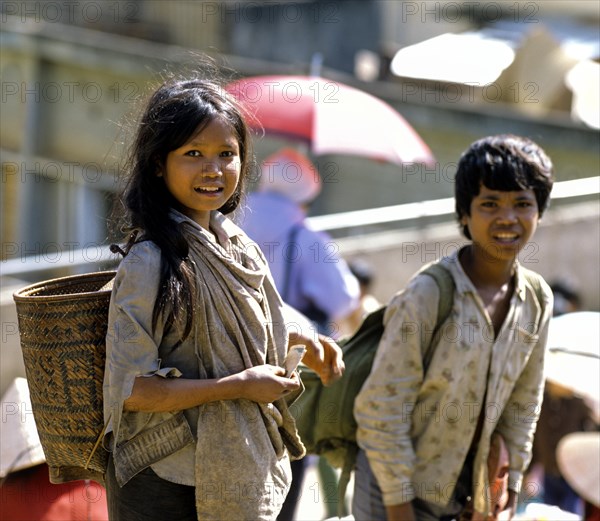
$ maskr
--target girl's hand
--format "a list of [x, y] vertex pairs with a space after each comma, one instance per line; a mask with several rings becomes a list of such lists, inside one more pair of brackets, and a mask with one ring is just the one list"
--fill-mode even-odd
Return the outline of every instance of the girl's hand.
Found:
[[247, 369], [238, 374], [242, 383], [239, 397], [248, 400], [261, 403], [271, 403], [291, 392], [299, 389], [300, 385], [296, 372], [289, 378], [285, 377], [285, 370], [281, 367], [269, 365], [262, 365]]
[[340, 347], [336, 344], [334, 340], [323, 335], [319, 335], [318, 340], [300, 334], [292, 331], [289, 335], [290, 345], [297, 344], [303, 344], [306, 348], [306, 352], [302, 360], [303, 363], [317, 373], [325, 386], [330, 385], [341, 378], [345, 368]]
[[510, 489], [508, 491], [508, 500], [506, 505], [503, 511], [508, 511], [508, 520], [512, 520], [515, 514], [517, 506], [517, 502], [518, 496], [516, 492]]
[[401, 504], [388, 506], [386, 507], [387, 521], [413, 521], [416, 519], [413, 508], [411, 502]]

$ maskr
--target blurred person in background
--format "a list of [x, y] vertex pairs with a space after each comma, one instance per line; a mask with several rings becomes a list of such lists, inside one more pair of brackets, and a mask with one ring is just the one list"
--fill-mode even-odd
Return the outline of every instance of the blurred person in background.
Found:
[[357, 279], [359, 283], [360, 293], [360, 298], [359, 305], [340, 326], [340, 337], [350, 336], [356, 332], [366, 316], [381, 307], [382, 305], [372, 293], [372, 288], [374, 280], [374, 272], [372, 266], [366, 261], [362, 259], [354, 259], [349, 262], [349, 267], [351, 272]]
[[[317, 169], [307, 157], [292, 148], [284, 148], [267, 157], [262, 164], [261, 175], [257, 190], [249, 194], [247, 208], [240, 225], [261, 248], [269, 264], [276, 286], [285, 302], [307, 316], [315, 325], [320, 333], [336, 337], [341, 327], [359, 307], [360, 291], [358, 282], [345, 261], [339, 256], [337, 247], [328, 235], [311, 228], [306, 221], [309, 206], [321, 192], [322, 182]], [[307, 466], [307, 458], [292, 462], [292, 486], [278, 519], [282, 521], [293, 519]], [[321, 457], [318, 466], [323, 487], [337, 481], [337, 476]], [[325, 505], [331, 515], [335, 515], [338, 509], [332, 501]]]
[[249, 194], [247, 208], [241, 224], [250, 238], [257, 242], [267, 258], [275, 283], [284, 301], [311, 319], [323, 334], [335, 333], [338, 322], [345, 320], [358, 308], [360, 295], [359, 283], [345, 261], [338, 254], [337, 246], [327, 234], [311, 228], [306, 221], [307, 212], [311, 204], [321, 192], [322, 182], [317, 170], [307, 157], [292, 148], [284, 148], [264, 159], [257, 191]]
[[559, 316], [563, 314], [579, 311], [582, 309], [582, 305], [581, 298], [578, 292], [566, 282], [556, 281], [550, 285], [554, 295], [554, 299], [553, 316]]
[[[584, 399], [574, 394], [572, 390], [548, 379], [545, 384], [543, 401], [537, 428], [533, 442], [532, 459], [527, 476], [527, 485], [524, 489], [524, 502], [534, 499], [548, 505], [556, 506], [565, 511], [583, 515], [584, 505], [582, 500], [565, 479], [560, 470], [557, 460], [557, 448], [561, 439], [568, 434], [585, 431], [597, 430], [598, 426], [593, 419], [593, 412]], [[553, 317], [581, 310], [581, 298], [577, 291], [565, 282], [555, 281], [551, 285], [554, 297]]]

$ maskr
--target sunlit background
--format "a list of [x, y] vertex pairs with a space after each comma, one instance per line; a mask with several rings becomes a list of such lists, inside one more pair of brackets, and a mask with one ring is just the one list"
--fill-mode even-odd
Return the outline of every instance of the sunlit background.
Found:
[[[457, 158], [470, 142], [486, 134], [509, 132], [526, 135], [541, 143], [555, 162], [557, 183], [552, 207], [523, 261], [532, 264], [549, 279], [562, 278], [582, 292], [586, 308], [599, 309], [598, 257], [599, 89], [599, 6], [591, 1], [486, 2], [404, 1], [206, 2], [198, 1], [6, 1], [1, 4], [1, 45], [0, 64], [2, 103], [0, 132], [2, 168], [2, 273], [3, 305], [11, 306], [10, 291], [22, 282], [95, 269], [109, 263], [107, 222], [128, 130], [143, 97], [166, 73], [197, 70], [201, 55], [209, 55], [229, 79], [267, 74], [319, 76], [359, 88], [387, 102], [405, 118], [435, 155], [435, 165], [412, 163], [400, 165], [347, 154], [312, 156], [324, 179], [324, 191], [310, 210], [315, 225], [329, 231], [344, 257], [364, 257], [378, 269], [374, 292], [382, 299], [388, 298], [420, 264], [457, 246], [459, 238], [452, 213], [452, 182]], [[268, 134], [255, 139], [257, 161], [283, 144], [305, 145]]]
[[[311, 223], [333, 235], [335, 248], [347, 259], [362, 258], [375, 269], [374, 294], [384, 302], [424, 263], [456, 250], [462, 242], [453, 214], [452, 183], [458, 156], [472, 141], [485, 135], [507, 132], [529, 136], [543, 146], [556, 164], [556, 181], [552, 204], [533, 242], [522, 252], [521, 261], [542, 274], [549, 282], [562, 281], [581, 295], [583, 309], [600, 310], [599, 251], [600, 4], [595, 1], [406, 1], [396, 0], [255, 2], [155, 0], [46, 0], [38, 1], [4, 1], [0, 4], [1, 158], [1, 273], [2, 337], [0, 394], [16, 376], [24, 376], [12, 293], [23, 285], [49, 278], [110, 268], [116, 263], [108, 248], [108, 220], [131, 124], [143, 98], [166, 74], [205, 74], [201, 56], [209, 56], [228, 80], [261, 75], [300, 75], [336, 81], [372, 94], [395, 109], [430, 149], [434, 162], [396, 163], [347, 153], [316, 155], [305, 142], [270, 133], [255, 136], [257, 162], [285, 144], [309, 153], [324, 179], [324, 190], [311, 209]], [[358, 107], [342, 106], [343, 116], [362, 122]]]

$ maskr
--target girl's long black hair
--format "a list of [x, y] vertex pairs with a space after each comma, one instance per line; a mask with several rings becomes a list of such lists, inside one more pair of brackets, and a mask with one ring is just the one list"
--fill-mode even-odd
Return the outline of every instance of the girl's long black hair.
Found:
[[241, 164], [240, 179], [234, 195], [218, 210], [225, 214], [232, 213], [238, 206], [244, 193], [249, 173], [251, 155], [249, 131], [240, 108], [223, 87], [210, 81], [200, 80], [166, 81], [151, 95], [142, 113], [125, 168], [126, 182], [120, 202], [121, 210], [124, 214], [124, 222], [121, 228], [128, 236], [125, 253], [141, 238], [154, 242], [161, 250], [161, 263], [158, 295], [153, 309], [152, 326], [155, 331], [160, 315], [164, 316], [168, 325], [181, 324], [183, 328], [182, 341], [191, 333], [195, 289], [193, 269], [188, 258], [189, 245], [182, 231], [169, 216], [170, 209], [176, 207], [176, 202], [165, 186], [164, 178], [157, 175], [166, 162], [168, 153], [182, 146], [218, 116], [229, 122], [238, 139]]

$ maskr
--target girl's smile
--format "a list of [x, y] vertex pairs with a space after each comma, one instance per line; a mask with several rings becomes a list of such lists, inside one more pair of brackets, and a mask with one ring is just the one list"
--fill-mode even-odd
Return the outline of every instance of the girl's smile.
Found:
[[239, 145], [237, 137], [231, 125], [224, 118], [216, 117], [184, 145], [168, 154], [164, 169], [158, 174], [164, 178], [166, 187], [177, 202], [180, 211], [208, 230], [211, 211], [218, 209], [228, 201], [236, 190], [240, 175], [241, 167]]

